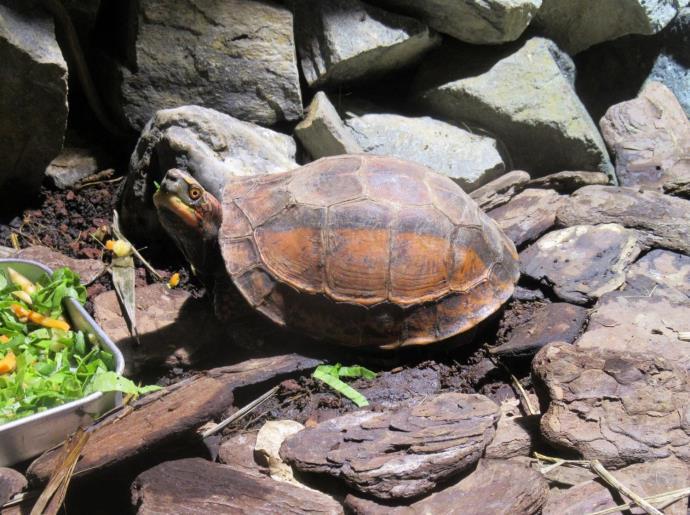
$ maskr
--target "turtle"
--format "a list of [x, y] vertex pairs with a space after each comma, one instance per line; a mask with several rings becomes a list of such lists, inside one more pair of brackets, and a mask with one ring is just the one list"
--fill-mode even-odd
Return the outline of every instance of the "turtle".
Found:
[[322, 158], [288, 172], [235, 178], [226, 183], [220, 200], [208, 192], [192, 176], [178, 169], [169, 169], [153, 198], [161, 224], [196, 270], [215, 281], [215, 313], [226, 321], [238, 297], [276, 324], [321, 340], [354, 347], [368, 346], [386, 349], [437, 342], [469, 330], [494, 313], [511, 297], [520, 273], [515, 245], [456, 183], [420, 164], [388, 156], [344, 155]]

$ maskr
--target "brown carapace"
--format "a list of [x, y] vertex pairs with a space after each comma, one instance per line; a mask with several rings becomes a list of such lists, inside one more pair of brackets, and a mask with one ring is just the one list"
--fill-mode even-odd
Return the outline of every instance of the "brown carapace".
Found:
[[218, 236], [224, 264], [234, 284], [250, 305], [277, 324], [347, 346], [376, 346], [388, 348], [436, 342], [468, 330], [497, 310], [511, 295], [519, 275], [516, 247], [453, 181], [418, 164], [389, 157], [369, 156], [339, 156], [324, 158], [290, 172], [235, 180], [226, 185], [222, 199], [223, 219]]

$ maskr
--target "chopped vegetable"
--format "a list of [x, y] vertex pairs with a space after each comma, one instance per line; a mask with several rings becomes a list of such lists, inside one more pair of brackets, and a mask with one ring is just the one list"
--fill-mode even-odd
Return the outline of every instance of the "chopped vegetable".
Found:
[[83, 332], [72, 329], [65, 319], [63, 301], [70, 297], [83, 304], [86, 299], [86, 290], [80, 283], [77, 275], [66, 267], [55, 271], [50, 278], [45, 276], [35, 284], [35, 290], [30, 295], [30, 304], [14, 293], [19, 291], [26, 292], [13, 276], [0, 270], [0, 390], [0, 424], [46, 410], [58, 405], [81, 398], [93, 392], [117, 390], [137, 394], [147, 393], [158, 387], [140, 387], [114, 372], [114, 359], [110, 353], [91, 342]]
[[115, 241], [115, 240], [110, 239], [105, 242], [105, 248], [108, 250], [112, 251], [114, 247]]
[[132, 247], [130, 243], [126, 241], [122, 240], [116, 240], [113, 246], [112, 250], [115, 255], [119, 257], [124, 257], [128, 256], [132, 254]]
[[352, 401], [359, 407], [364, 407], [369, 405], [367, 399], [359, 392], [341, 380], [340, 377], [362, 378], [370, 380], [376, 378], [376, 373], [361, 366], [343, 367], [338, 363], [334, 365], [319, 365], [312, 374], [312, 377], [323, 382]]
[[179, 273], [175, 272], [176, 273], [173, 273], [168, 282], [168, 287], [172, 289], [179, 285], [180, 280], [180, 276]]
[[4, 374], [6, 373], [13, 372], [16, 368], [17, 363], [15, 354], [10, 350], [4, 357], [5, 358], [0, 359], [0, 374]]
[[30, 295], [36, 292], [36, 286], [31, 281], [21, 274], [12, 268], [8, 266], [7, 270], [10, 280], [14, 284], [20, 287], [22, 291], [23, 291]]

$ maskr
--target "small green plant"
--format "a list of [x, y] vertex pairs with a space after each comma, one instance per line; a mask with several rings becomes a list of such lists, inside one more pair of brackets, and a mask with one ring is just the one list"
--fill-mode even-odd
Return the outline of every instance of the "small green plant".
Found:
[[376, 373], [361, 366], [343, 366], [338, 363], [334, 365], [321, 365], [316, 368], [312, 374], [313, 378], [323, 382], [344, 396], [349, 399], [359, 407], [364, 407], [369, 405], [367, 399], [359, 392], [341, 380], [340, 377], [355, 378], [363, 378], [369, 380], [376, 378]]

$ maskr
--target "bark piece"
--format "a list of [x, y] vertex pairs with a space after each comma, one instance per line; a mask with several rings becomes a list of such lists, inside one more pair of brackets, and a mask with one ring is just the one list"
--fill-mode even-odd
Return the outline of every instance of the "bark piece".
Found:
[[548, 494], [548, 487], [541, 474], [524, 465], [509, 461], [497, 460], [481, 460], [476, 470], [456, 484], [405, 507], [395, 507], [378, 504], [374, 501], [357, 497], [349, 494], [345, 501], [346, 506], [358, 515], [421, 515], [425, 514], [450, 515], [459, 513], [470, 515], [529, 514], [538, 513]]
[[250, 433], [238, 433], [233, 435], [228, 439], [222, 442], [219, 448], [218, 457], [219, 462], [230, 466], [235, 469], [250, 475], [266, 477], [268, 474], [268, 468], [262, 466], [256, 462], [254, 452], [257, 436], [255, 431]]
[[493, 217], [509, 238], [518, 246], [537, 239], [554, 225], [556, 218], [556, 213], [562, 201], [562, 197], [552, 190], [532, 189], [527, 189], [518, 194], [507, 203], [489, 212], [489, 216]]
[[567, 303], [549, 303], [542, 306], [535, 311], [531, 319], [515, 328], [506, 342], [489, 350], [493, 354], [508, 357], [517, 357], [532, 356], [540, 349], [549, 343], [557, 341], [563, 341], [567, 343], [573, 343], [579, 334], [587, 320], [587, 310], [582, 307]]
[[599, 172], [575, 171], [562, 171], [531, 180], [526, 186], [530, 188], [541, 188], [552, 189], [563, 194], [569, 194], [582, 187], [590, 185], [604, 185], [609, 184], [610, 178], [606, 174]]
[[308, 490], [286, 483], [249, 475], [225, 465], [218, 464], [199, 458], [191, 458], [162, 463], [140, 474], [132, 484], [132, 503], [139, 515], [155, 515], [167, 513], [177, 513], [205, 515], [212, 513], [246, 513], [272, 515], [278, 513], [301, 514], [305, 513], [324, 514], [343, 514], [342, 506], [331, 498], [314, 490]]
[[601, 297], [591, 314], [587, 330], [575, 344], [581, 349], [605, 349], [623, 352], [628, 351], [645, 353], [662, 356], [677, 365], [690, 370], [690, 346], [679, 338], [681, 333], [690, 331], [690, 320], [687, 315], [690, 311], [690, 300], [677, 301], [662, 295], [641, 296], [625, 291], [609, 293]]
[[584, 304], [595, 300], [605, 293], [618, 289], [625, 281], [625, 268], [633, 262], [641, 251], [635, 233], [617, 224], [604, 224], [596, 226], [582, 225], [551, 232], [544, 236], [520, 254], [521, 268], [522, 273], [548, 286], [552, 286], [555, 293], [563, 300], [579, 304]]
[[690, 409], [690, 377], [685, 369], [658, 355], [615, 351], [591, 348], [587, 349], [563, 343], [554, 343], [542, 349], [533, 360], [532, 370], [544, 409], [541, 421], [542, 435], [555, 445], [577, 452], [586, 459], [599, 459], [606, 467], [619, 468], [638, 462], [642, 462], [674, 455], [686, 463], [690, 463], [690, 428], [687, 415]]
[[495, 437], [485, 450], [484, 458], [493, 459], [506, 459], [519, 456], [528, 457], [539, 434], [539, 415], [531, 415], [523, 416], [519, 407], [520, 401], [516, 399], [508, 399], [501, 404], [501, 417], [498, 422]]
[[16, 494], [21, 492], [26, 488], [28, 483], [26, 478], [19, 472], [13, 469], [4, 467], [0, 467], [0, 507], [7, 502]]
[[682, 107], [672, 92], [661, 83], [650, 82], [644, 88], [637, 98], [610, 107], [600, 123], [604, 139], [615, 156], [616, 175], [621, 186], [630, 186], [659, 191], [676, 190], [680, 185], [690, 183], [690, 123]]
[[[220, 415], [233, 406], [233, 392], [238, 387], [278, 380], [289, 374], [318, 366], [319, 361], [295, 355], [285, 355], [275, 357], [249, 360], [235, 365], [208, 370], [140, 399], [130, 406], [98, 422], [93, 429], [75, 470], [75, 477], [82, 477], [106, 470], [110, 475], [116, 467], [131, 467], [138, 458], [151, 457], [191, 436], [199, 426]], [[45, 482], [54, 469], [61, 448], [58, 447], [43, 454], [30, 465], [27, 474], [32, 482]]]
[[[638, 495], [646, 497], [684, 488], [690, 483], [690, 472], [686, 464], [674, 457], [649, 462], [631, 465], [613, 473], [614, 477], [630, 488]], [[585, 513], [591, 513], [611, 508], [620, 504], [620, 496], [613, 493], [608, 485], [603, 485], [600, 480], [591, 480], [564, 491], [551, 493], [542, 510], [542, 515], [579, 515]], [[674, 503], [663, 510], [666, 515], [686, 515], [688, 502], [686, 497]], [[645, 514], [638, 506], [629, 511], [634, 514]]]
[[483, 210], [488, 211], [507, 203], [516, 195], [521, 192], [529, 181], [530, 177], [528, 173], [520, 170], [515, 170], [507, 173], [471, 192], [470, 196], [479, 206]]
[[499, 416], [498, 406], [485, 396], [453, 393], [444, 393], [435, 396], [416, 399], [404, 404], [397, 409], [380, 413], [369, 411], [358, 411], [318, 424], [314, 429], [307, 429], [286, 440], [281, 449], [281, 456], [294, 467], [303, 472], [316, 472], [341, 478], [352, 488], [381, 499], [403, 499], [428, 493], [441, 481], [468, 469], [478, 460], [486, 446], [494, 436], [494, 428]]
[[558, 223], [565, 226], [584, 224], [593, 224], [616, 223], [636, 230], [641, 244], [650, 247], [661, 247], [690, 255], [690, 201], [651, 191], [641, 191], [632, 188], [605, 186], [587, 186], [578, 190], [568, 199], [564, 201], [557, 214]]

